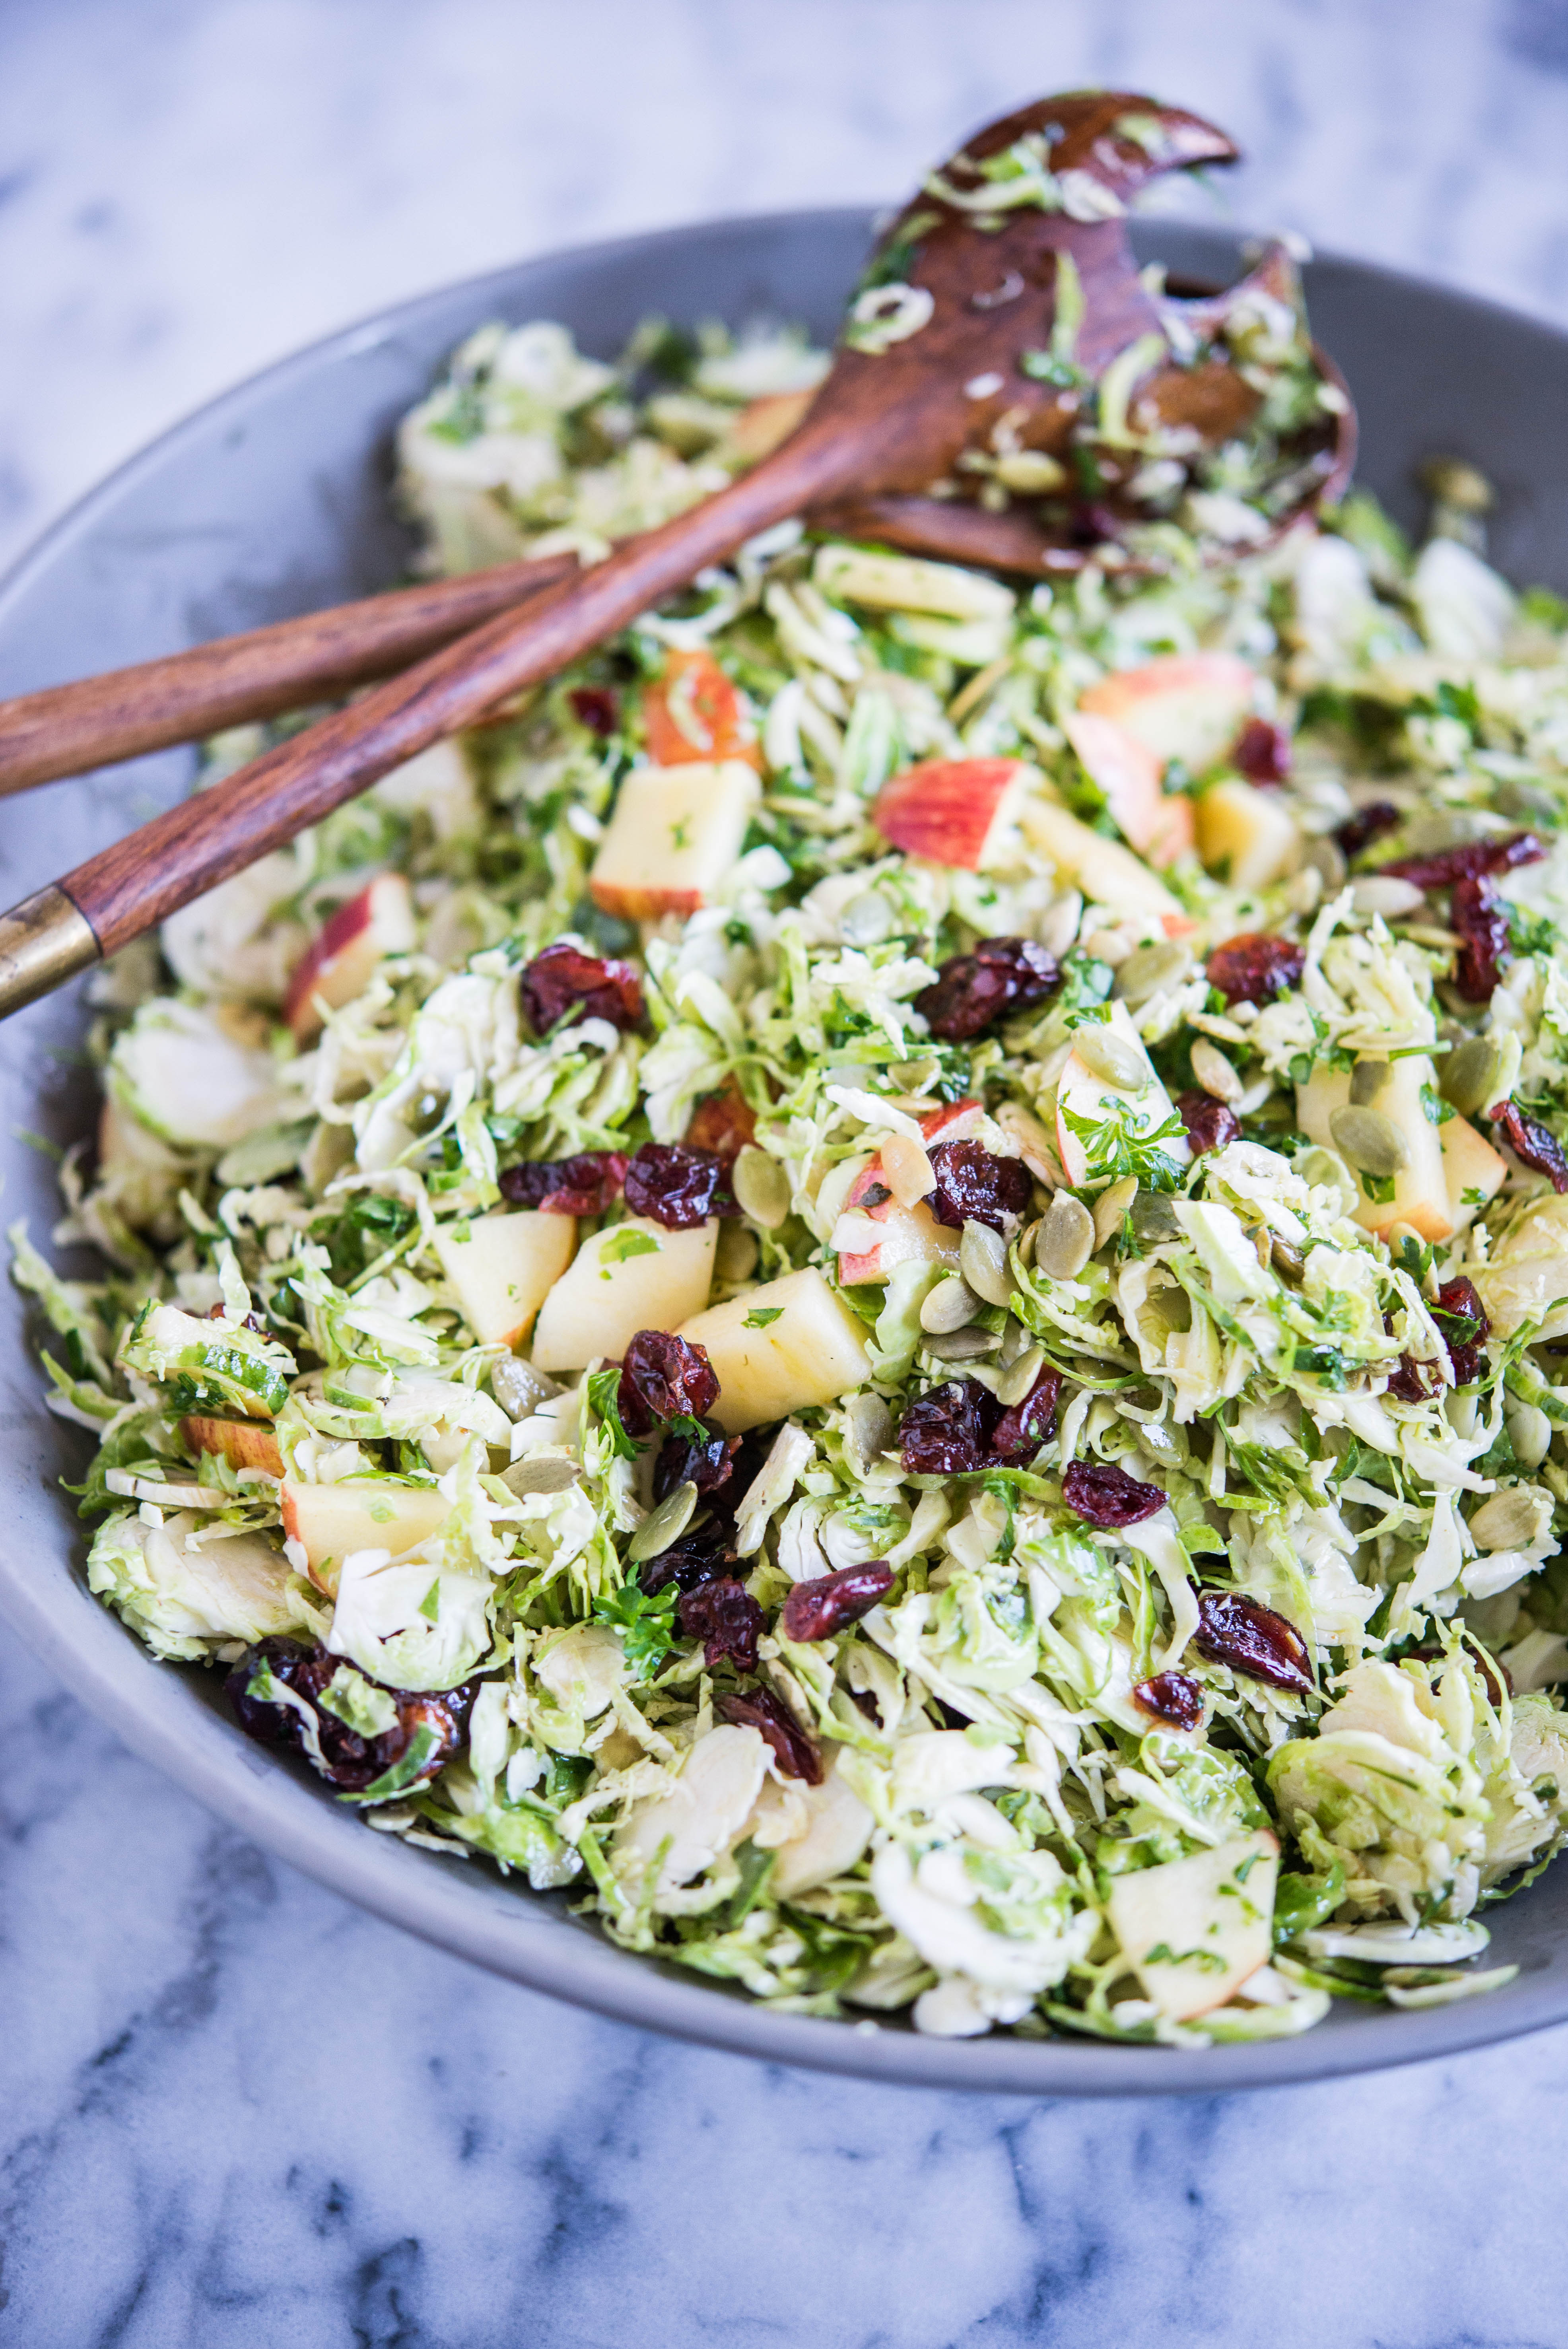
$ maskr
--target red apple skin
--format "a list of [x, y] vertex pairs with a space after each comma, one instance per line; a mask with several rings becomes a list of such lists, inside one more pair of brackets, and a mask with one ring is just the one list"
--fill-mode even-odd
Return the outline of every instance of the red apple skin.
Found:
[[990, 834], [1006, 801], [1025, 771], [1018, 761], [1002, 759], [928, 761], [911, 768], [886, 782], [872, 807], [872, 822], [891, 845], [932, 863], [970, 870], [981, 868]]
[[[939, 1140], [954, 1141], [971, 1138], [984, 1109], [978, 1100], [967, 1099], [927, 1113], [920, 1120], [923, 1140], [926, 1145]], [[861, 1253], [841, 1253], [839, 1277], [842, 1286], [872, 1281], [879, 1278], [881, 1247]], [[867, 1192], [882, 1178], [880, 1153], [858, 1175], [845, 1202], [845, 1211], [859, 1207]], [[875, 1221], [886, 1221], [893, 1212], [908, 1216], [919, 1216], [924, 1206], [904, 1209], [891, 1196], [878, 1205], [861, 1210]]]
[[615, 918], [629, 922], [655, 922], [672, 913], [684, 920], [701, 907], [704, 899], [697, 890], [679, 890], [655, 887], [637, 888], [596, 881], [590, 883], [590, 893], [596, 906]]
[[407, 881], [400, 874], [382, 874], [332, 915], [294, 973], [284, 1010], [287, 1023], [301, 1046], [314, 1039], [323, 1025], [316, 998], [335, 1009], [362, 992], [380, 961], [389, 954], [407, 950], [414, 942], [413, 906]]
[[1194, 845], [1194, 823], [1191, 802], [1183, 794], [1164, 795], [1161, 785], [1162, 763], [1148, 746], [1116, 719], [1080, 709], [1064, 722], [1068, 740], [1090, 778], [1104, 794], [1110, 813], [1128, 843], [1157, 868], [1165, 868]]
[[1211, 651], [1190, 655], [1161, 656], [1130, 670], [1111, 673], [1086, 690], [1079, 698], [1078, 711], [1115, 721], [1143, 742], [1163, 764], [1180, 750], [1191, 765], [1195, 750], [1202, 765], [1220, 757], [1253, 708], [1257, 678], [1246, 662], [1233, 653]]
[[256, 1468], [279, 1478], [284, 1475], [284, 1462], [271, 1425], [263, 1422], [228, 1420], [193, 1413], [181, 1422], [181, 1433], [193, 1450], [223, 1455], [237, 1468]]

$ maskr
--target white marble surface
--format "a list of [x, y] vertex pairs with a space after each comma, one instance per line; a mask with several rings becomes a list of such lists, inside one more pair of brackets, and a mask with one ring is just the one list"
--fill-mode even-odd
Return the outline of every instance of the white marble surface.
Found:
[[[311, 2349], [664, 2349], [707, 2340], [740, 2348], [1008, 2349], [1024, 2343], [1336, 2349], [1543, 2349], [1568, 2342], [1562, 2201], [1568, 2032], [1434, 2067], [1259, 2097], [1081, 2106], [934, 2096], [791, 2075], [645, 2038], [490, 1982], [349, 1909], [240, 1841], [129, 1757], [0, 1635], [0, 2344]], [[1553, 0], [0, 0], [0, 559], [148, 435], [245, 371], [382, 301], [535, 249], [715, 212], [894, 195], [963, 129], [1034, 89], [1116, 78], [1212, 111], [1256, 158], [1233, 185], [1235, 214], [1568, 316], [1568, 8]]]

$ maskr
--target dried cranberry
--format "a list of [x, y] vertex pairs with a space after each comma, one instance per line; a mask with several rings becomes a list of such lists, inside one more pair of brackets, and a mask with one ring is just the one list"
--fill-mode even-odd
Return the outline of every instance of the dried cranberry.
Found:
[[263, 1662], [275, 1679], [315, 1709], [321, 1763], [312, 1762], [333, 1785], [349, 1793], [362, 1793], [403, 1758], [418, 1733], [427, 1731], [432, 1741], [413, 1785], [424, 1783], [449, 1760], [459, 1745], [475, 1691], [471, 1682], [448, 1692], [424, 1693], [386, 1689], [397, 1709], [396, 1725], [379, 1736], [365, 1740], [320, 1703], [323, 1693], [345, 1661], [342, 1657], [285, 1639], [270, 1639], [249, 1650], [227, 1677], [224, 1687], [243, 1731], [256, 1741], [305, 1751], [305, 1724], [294, 1707], [250, 1693], [251, 1682]]
[[1055, 1433], [1057, 1407], [1062, 1384], [1061, 1373], [1048, 1369], [1041, 1371], [1025, 1401], [1005, 1411], [994, 1432], [991, 1449], [995, 1457], [1007, 1461], [1029, 1457]]
[[1229, 1006], [1243, 1001], [1264, 1005], [1298, 984], [1305, 966], [1305, 949], [1281, 937], [1267, 934], [1242, 934], [1221, 945], [1210, 957], [1206, 973], [1209, 984], [1223, 995]]
[[766, 1626], [762, 1609], [738, 1579], [726, 1576], [704, 1581], [696, 1588], [684, 1592], [676, 1605], [676, 1619], [682, 1636], [704, 1640], [706, 1664], [711, 1671], [727, 1657], [740, 1671], [755, 1671], [758, 1661], [758, 1643]]
[[1281, 782], [1288, 777], [1292, 764], [1292, 742], [1288, 730], [1255, 716], [1245, 722], [1232, 749], [1231, 759], [1238, 771], [1254, 783], [1265, 785]]
[[[1514, 1694], [1514, 1684], [1508, 1668], [1478, 1646], [1472, 1646], [1468, 1661], [1481, 1678], [1492, 1705], [1501, 1707], [1504, 1697]], [[1407, 1659], [1429, 1664], [1445, 1665], [1449, 1660], [1444, 1651], [1437, 1647], [1422, 1647], [1407, 1651]]]
[[1452, 983], [1463, 1000], [1477, 1003], [1489, 1002], [1511, 955], [1511, 933], [1506, 911], [1491, 882], [1484, 877], [1461, 880], [1453, 887], [1449, 909], [1450, 926], [1460, 940], [1453, 967]]
[[567, 698], [573, 716], [588, 730], [602, 738], [611, 736], [616, 730], [618, 719], [618, 705], [616, 694], [608, 687], [581, 686], [569, 690]]
[[1418, 1360], [1408, 1354], [1402, 1354], [1398, 1367], [1388, 1379], [1387, 1392], [1393, 1399], [1410, 1403], [1419, 1403], [1429, 1400], [1439, 1390], [1443, 1382], [1439, 1365], [1433, 1360]]
[[1202, 1717], [1203, 1694], [1201, 1683], [1187, 1675], [1172, 1671], [1158, 1674], [1132, 1688], [1133, 1700], [1140, 1709], [1171, 1725], [1183, 1730], [1194, 1727]]
[[1230, 1106], [1201, 1090], [1184, 1091], [1174, 1103], [1193, 1153], [1199, 1155], [1225, 1146], [1241, 1137], [1242, 1126]]
[[645, 1009], [640, 979], [630, 962], [593, 957], [569, 944], [560, 942], [546, 948], [522, 969], [520, 984], [524, 1009], [536, 1035], [544, 1036], [573, 1007], [581, 1006], [584, 1017], [602, 1019], [621, 1030], [630, 1030], [642, 1023]]
[[1336, 830], [1335, 837], [1347, 861], [1353, 861], [1374, 840], [1398, 827], [1402, 820], [1399, 809], [1388, 802], [1376, 802], [1361, 809]]
[[1539, 838], [1527, 831], [1513, 834], [1462, 843], [1426, 855], [1414, 855], [1397, 859], [1378, 868], [1380, 874], [1404, 879], [1425, 890], [1447, 890], [1463, 882], [1506, 872], [1543, 859], [1547, 852]]
[[624, 1196], [629, 1209], [670, 1229], [692, 1228], [712, 1216], [735, 1216], [741, 1213], [730, 1191], [727, 1164], [715, 1153], [680, 1143], [643, 1145], [631, 1161], [624, 1178]]
[[945, 1041], [968, 1041], [1007, 1015], [1035, 1006], [1060, 989], [1063, 976], [1056, 958], [1046, 948], [1026, 938], [1008, 936], [985, 940], [971, 953], [952, 957], [942, 964], [937, 979], [914, 999], [914, 1009], [925, 1017], [932, 1033]]
[[1240, 1593], [1205, 1592], [1199, 1597], [1199, 1623], [1192, 1640], [1202, 1656], [1244, 1675], [1291, 1692], [1305, 1692], [1313, 1686], [1307, 1648], [1295, 1629], [1284, 1618], [1251, 1598]]
[[678, 1416], [701, 1421], [718, 1399], [719, 1383], [705, 1349], [665, 1331], [645, 1330], [636, 1333], [629, 1342], [624, 1359], [617, 1399], [623, 1425], [631, 1435], [643, 1437]]
[[781, 1773], [812, 1785], [821, 1784], [824, 1775], [818, 1747], [799, 1724], [790, 1710], [775, 1692], [758, 1687], [740, 1692], [719, 1694], [714, 1707], [727, 1723], [756, 1728], [772, 1750]]
[[791, 1642], [803, 1643], [829, 1639], [869, 1612], [892, 1588], [895, 1577], [886, 1562], [878, 1560], [834, 1572], [795, 1585], [786, 1599], [780, 1617], [784, 1634]]
[[1488, 1115], [1523, 1165], [1548, 1177], [1555, 1193], [1568, 1192], [1568, 1161], [1562, 1143], [1544, 1125], [1524, 1114], [1511, 1100], [1494, 1106]]
[[498, 1177], [499, 1189], [509, 1203], [542, 1212], [584, 1217], [603, 1214], [620, 1195], [629, 1162], [624, 1154], [606, 1151], [579, 1153], [562, 1161], [526, 1162], [502, 1169]]
[[1490, 1333], [1490, 1321], [1478, 1292], [1470, 1278], [1459, 1277], [1441, 1285], [1431, 1310], [1446, 1343], [1453, 1367], [1455, 1382], [1459, 1387], [1471, 1384], [1480, 1376], [1484, 1364], [1484, 1344]]
[[684, 1138], [686, 1143], [731, 1163], [756, 1137], [756, 1116], [732, 1080], [722, 1092], [706, 1097], [696, 1104]]
[[967, 1220], [975, 1220], [1000, 1233], [1023, 1216], [1030, 1203], [1033, 1190], [1029, 1173], [1020, 1159], [999, 1157], [974, 1140], [936, 1143], [927, 1154], [937, 1184], [927, 1203], [937, 1223], [960, 1230]]
[[991, 1438], [1002, 1413], [995, 1396], [976, 1380], [948, 1381], [908, 1405], [901, 1419], [897, 1436], [903, 1466], [911, 1474], [955, 1475], [974, 1473], [985, 1464]]
[[1112, 1464], [1091, 1461], [1073, 1461], [1063, 1475], [1063, 1494], [1067, 1506], [1084, 1521], [1102, 1528], [1123, 1527], [1147, 1519], [1166, 1506], [1166, 1495], [1160, 1487], [1137, 1480]]
[[653, 1475], [653, 1498], [659, 1502], [683, 1483], [692, 1482], [703, 1496], [717, 1492], [728, 1484], [741, 1441], [708, 1425], [700, 1440], [674, 1433], [665, 1438], [655, 1459]]
[[726, 1527], [710, 1520], [685, 1535], [639, 1568], [638, 1585], [649, 1595], [655, 1595], [672, 1581], [681, 1592], [694, 1591], [706, 1584], [735, 1574], [737, 1558]]

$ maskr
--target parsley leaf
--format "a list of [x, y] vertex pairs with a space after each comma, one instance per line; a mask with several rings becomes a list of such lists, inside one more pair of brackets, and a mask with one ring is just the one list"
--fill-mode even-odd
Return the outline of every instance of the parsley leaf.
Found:
[[594, 1607], [594, 1619], [622, 1634], [624, 1660], [635, 1681], [645, 1682], [655, 1674], [674, 1643], [674, 1610], [679, 1591], [673, 1580], [652, 1597], [634, 1582], [624, 1583], [617, 1591], [600, 1598]]

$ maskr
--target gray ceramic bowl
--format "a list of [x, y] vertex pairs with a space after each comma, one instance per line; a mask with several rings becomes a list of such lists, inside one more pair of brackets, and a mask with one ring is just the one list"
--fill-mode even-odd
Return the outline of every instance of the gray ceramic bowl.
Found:
[[[1305, 2039], [1182, 2054], [1068, 2040], [934, 2042], [905, 2029], [767, 2013], [739, 1992], [615, 1949], [550, 1896], [534, 1896], [490, 1872], [370, 1834], [304, 1769], [249, 1744], [225, 1714], [215, 1675], [157, 1663], [84, 1588], [82, 1532], [57, 1479], [79, 1473], [82, 1442], [46, 1413], [24, 1336], [23, 1300], [0, 1281], [0, 1444], [11, 1532], [0, 1561], [0, 1607], [37, 1655], [131, 1746], [245, 1832], [346, 1897], [495, 1971], [630, 2022], [775, 2060], [934, 2085], [1042, 2094], [1113, 2094], [1283, 2083], [1449, 2053], [1568, 2018], [1568, 1860], [1495, 1917], [1495, 1955], [1522, 1968], [1502, 1993], [1422, 2015], [1343, 2005]], [[829, 339], [872, 229], [861, 211], [826, 211], [678, 231], [530, 263], [407, 304], [289, 360], [204, 409], [127, 466], [67, 516], [0, 588], [0, 695], [9, 695], [363, 593], [395, 580], [408, 551], [387, 500], [388, 431], [457, 340], [487, 317], [562, 319], [591, 351], [611, 354], [646, 312], [738, 321], [758, 311], [803, 319]], [[1493, 552], [1514, 579], [1568, 587], [1568, 446], [1558, 428], [1568, 375], [1568, 338], [1498, 309], [1357, 264], [1326, 260], [1307, 272], [1315, 326], [1353, 385], [1363, 423], [1363, 476], [1406, 522], [1417, 519], [1413, 470], [1425, 455], [1450, 451], [1478, 461], [1501, 492]], [[5, 1217], [26, 1216], [43, 1240], [57, 1210], [48, 1163], [14, 1137], [22, 1126], [67, 1143], [87, 1129], [92, 1099], [73, 1061], [83, 1010], [72, 997], [42, 1003], [0, 1030]], [[0, 903], [11, 903], [183, 791], [190, 758], [174, 754], [39, 792], [7, 808], [0, 850]], [[1145, 249], [1183, 273], [1222, 280], [1236, 273], [1233, 240], [1168, 226], [1141, 233]]]

